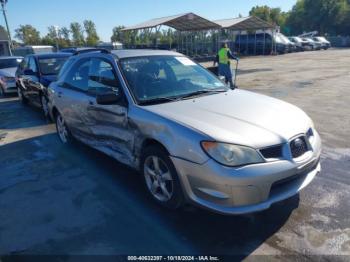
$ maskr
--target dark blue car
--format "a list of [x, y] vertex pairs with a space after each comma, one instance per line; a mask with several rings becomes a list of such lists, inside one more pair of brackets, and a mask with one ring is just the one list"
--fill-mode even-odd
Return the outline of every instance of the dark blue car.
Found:
[[47, 54], [35, 54], [26, 56], [22, 62], [18, 67], [16, 74], [18, 95], [21, 102], [25, 104], [29, 102], [33, 105], [41, 108], [45, 116], [48, 117], [48, 105], [47, 88], [51, 82], [56, 81], [58, 75], [62, 67], [66, 61], [72, 54], [68, 53], [49, 53]]

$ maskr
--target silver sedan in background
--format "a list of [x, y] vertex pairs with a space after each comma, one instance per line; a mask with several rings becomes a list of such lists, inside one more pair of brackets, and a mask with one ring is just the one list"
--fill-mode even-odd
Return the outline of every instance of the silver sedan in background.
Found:
[[2, 56], [4, 57], [0, 57], [0, 97], [9, 93], [16, 93], [17, 89], [15, 75], [18, 65], [22, 62], [23, 58], [24, 57], [8, 56]]
[[113, 157], [119, 161], [136, 169], [144, 176], [145, 184], [150, 194], [158, 203], [171, 208], [177, 208], [187, 202], [224, 214], [240, 214], [260, 211], [268, 208], [274, 203], [293, 196], [310, 183], [320, 171], [321, 140], [310, 118], [300, 109], [290, 104], [273, 98], [242, 90], [231, 90], [215, 76], [199, 65], [181, 54], [169, 51], [119, 50], [111, 52], [93, 51], [74, 55], [66, 62], [57, 82], [51, 84], [49, 91], [49, 105], [51, 114], [55, 121], [60, 140], [64, 143], [69, 143], [74, 138]]

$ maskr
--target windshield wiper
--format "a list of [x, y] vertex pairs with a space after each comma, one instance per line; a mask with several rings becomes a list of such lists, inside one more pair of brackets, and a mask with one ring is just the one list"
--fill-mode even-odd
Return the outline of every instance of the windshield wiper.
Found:
[[160, 97], [139, 102], [140, 105], [151, 105], [164, 103], [171, 102], [179, 101], [185, 99], [189, 99], [195, 97], [197, 97], [204, 94], [214, 94], [221, 93], [229, 91], [225, 89], [218, 89], [210, 90], [206, 89], [204, 90], [200, 90], [187, 94], [179, 96], [165, 97]]
[[149, 99], [151, 100], [140, 101], [139, 104], [142, 105], [150, 105], [163, 103], [172, 102], [177, 100], [176, 98], [166, 97], [158, 97], [160, 98]]
[[214, 89], [212, 90], [207, 89], [203, 90], [199, 90], [194, 92], [189, 93], [178, 98], [181, 99], [191, 99], [189, 98], [197, 97], [204, 94], [215, 94], [227, 92], [229, 90], [223, 89]]

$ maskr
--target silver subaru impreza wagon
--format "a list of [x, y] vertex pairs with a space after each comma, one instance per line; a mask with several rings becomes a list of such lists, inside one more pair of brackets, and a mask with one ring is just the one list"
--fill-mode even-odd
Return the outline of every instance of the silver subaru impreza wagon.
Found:
[[111, 52], [96, 49], [77, 52], [67, 61], [61, 71], [57, 82], [52, 83], [49, 89], [49, 107], [51, 116], [55, 121], [59, 138], [64, 143], [70, 143], [75, 139], [109, 155], [119, 161], [138, 170], [144, 177], [145, 184], [151, 196], [159, 203], [170, 208], [177, 208], [186, 203], [191, 203], [222, 214], [241, 214], [259, 211], [269, 208], [273, 203], [286, 199], [296, 194], [310, 183], [320, 171], [321, 139], [310, 118], [300, 109], [290, 104], [273, 98], [243, 90], [231, 90], [214, 75], [182, 54], [170, 51], [140, 50], [120, 50]]

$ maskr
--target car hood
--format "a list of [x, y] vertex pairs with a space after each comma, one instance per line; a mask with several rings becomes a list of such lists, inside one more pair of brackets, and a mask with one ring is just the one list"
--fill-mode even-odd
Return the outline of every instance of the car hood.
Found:
[[57, 80], [57, 76], [55, 75], [43, 75], [41, 78], [41, 84], [47, 87], [53, 82], [55, 82]]
[[155, 105], [147, 106], [147, 110], [196, 130], [208, 136], [217, 141], [245, 145], [257, 148], [260, 148], [283, 143], [295, 136], [302, 133], [306, 133], [308, 129], [312, 126], [312, 121], [303, 111], [292, 105], [277, 99], [243, 90], [236, 90], [224, 93], [199, 97], [194, 99]]
[[17, 67], [11, 67], [13, 68], [8, 68], [0, 69], [0, 76], [13, 77], [15, 77], [15, 72], [16, 74]]

